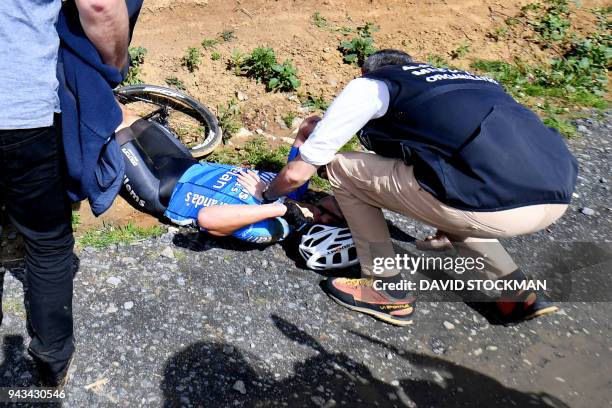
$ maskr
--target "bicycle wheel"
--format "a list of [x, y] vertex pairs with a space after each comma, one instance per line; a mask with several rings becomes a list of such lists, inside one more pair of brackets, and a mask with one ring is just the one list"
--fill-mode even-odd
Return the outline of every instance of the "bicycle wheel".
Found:
[[171, 131], [190, 151], [194, 158], [200, 158], [210, 154], [222, 142], [222, 132], [219, 126], [217, 118], [204, 106], [198, 101], [183, 93], [173, 89], [152, 85], [141, 84], [143, 85], [131, 85], [115, 89], [114, 92], [118, 100], [144, 119], [159, 123]]

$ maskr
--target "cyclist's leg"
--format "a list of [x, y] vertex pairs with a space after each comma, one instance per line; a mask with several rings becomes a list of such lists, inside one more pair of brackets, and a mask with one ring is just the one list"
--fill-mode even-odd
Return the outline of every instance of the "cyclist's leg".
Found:
[[[149, 157], [135, 140], [129, 140], [121, 145], [121, 149], [125, 159], [126, 167], [123, 183], [122, 195], [137, 209], [151, 214], [157, 216], [163, 215], [166, 207], [160, 202], [159, 195], [160, 182], [153, 163]], [[117, 132], [118, 140], [122, 133], [133, 131], [129, 127]]]

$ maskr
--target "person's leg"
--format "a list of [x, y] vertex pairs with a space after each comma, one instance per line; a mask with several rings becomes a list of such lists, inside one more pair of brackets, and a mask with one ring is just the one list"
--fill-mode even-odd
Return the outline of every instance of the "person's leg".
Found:
[[4, 159], [2, 171], [3, 188], [6, 194], [6, 206], [9, 217], [24, 238], [26, 271], [25, 277], [27, 289], [25, 293], [27, 312], [33, 335], [29, 348], [43, 375], [54, 377], [65, 374], [64, 370], [74, 351], [72, 301], [74, 268], [73, 247], [74, 243], [71, 225], [71, 209], [64, 182], [63, 154], [59, 135], [55, 127], [12, 132], [2, 135]]
[[[366, 205], [376, 208], [386, 208], [430, 225], [448, 233], [457, 248], [459, 256], [481, 257], [485, 259], [485, 268], [488, 275], [494, 278], [513, 279], [522, 274], [510, 256], [496, 238], [505, 238], [537, 231], [556, 221], [566, 210], [566, 205], [539, 205], [489, 213], [461, 211], [444, 205], [420, 187], [413, 174], [413, 169], [399, 161], [365, 153], [346, 153], [338, 155], [327, 167], [329, 179], [353, 234], [364, 274], [370, 274], [373, 269], [373, 259], [380, 256], [391, 257], [395, 255], [391, 243], [375, 243], [386, 237], [375, 226], [381, 226], [381, 213], [374, 210], [364, 210]], [[549, 306], [537, 302], [529, 304], [527, 312], [531, 313], [534, 309], [551, 310]], [[396, 270], [391, 269], [382, 276], [396, 274]], [[373, 250], [380, 253], [372, 254]]]

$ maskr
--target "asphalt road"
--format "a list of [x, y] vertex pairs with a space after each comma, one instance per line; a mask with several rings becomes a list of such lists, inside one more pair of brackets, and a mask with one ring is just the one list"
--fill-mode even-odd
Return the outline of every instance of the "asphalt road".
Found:
[[[75, 316], [77, 351], [64, 406], [77, 407], [100, 405], [236, 407], [244, 406], [397, 407], [602, 407], [612, 406], [610, 302], [563, 302], [561, 313], [512, 327], [493, 324], [466, 303], [420, 301], [413, 326], [397, 328], [347, 310], [332, 302], [318, 286], [325, 276], [298, 267], [281, 245], [260, 248], [179, 231], [132, 245], [97, 251], [87, 248], [79, 254], [80, 267], [75, 279]], [[508, 240], [505, 245], [530, 269], [528, 256], [553, 242], [576, 241], [602, 243], [612, 241], [611, 159], [612, 114], [601, 119], [580, 121], [581, 137], [569, 143], [581, 163], [581, 176], [575, 200], [564, 219], [546, 231], [530, 236]], [[29, 341], [25, 327], [20, 264], [5, 270], [2, 329], [3, 354], [0, 358], [0, 386], [27, 386], [33, 382], [32, 364], [25, 350]], [[420, 238], [432, 230], [390, 213], [389, 220], [407, 235]], [[580, 300], [588, 300], [588, 284]], [[600, 300], [605, 300], [606, 292], [599, 290]], [[610, 282], [604, 275], [602, 286]]]

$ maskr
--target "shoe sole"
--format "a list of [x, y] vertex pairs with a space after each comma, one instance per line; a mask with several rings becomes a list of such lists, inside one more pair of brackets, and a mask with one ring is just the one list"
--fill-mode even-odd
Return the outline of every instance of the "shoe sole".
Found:
[[348, 304], [335, 297], [328, 293], [328, 296], [333, 300], [340, 305], [345, 307], [351, 310], [363, 313], [390, 324], [401, 327], [407, 326], [412, 324], [414, 322], [411, 320], [398, 320], [387, 314], [382, 313], [366, 308]]
[[525, 317], [525, 320], [530, 320], [548, 315], [553, 314], [559, 311], [559, 307], [553, 305], [539, 310]]

